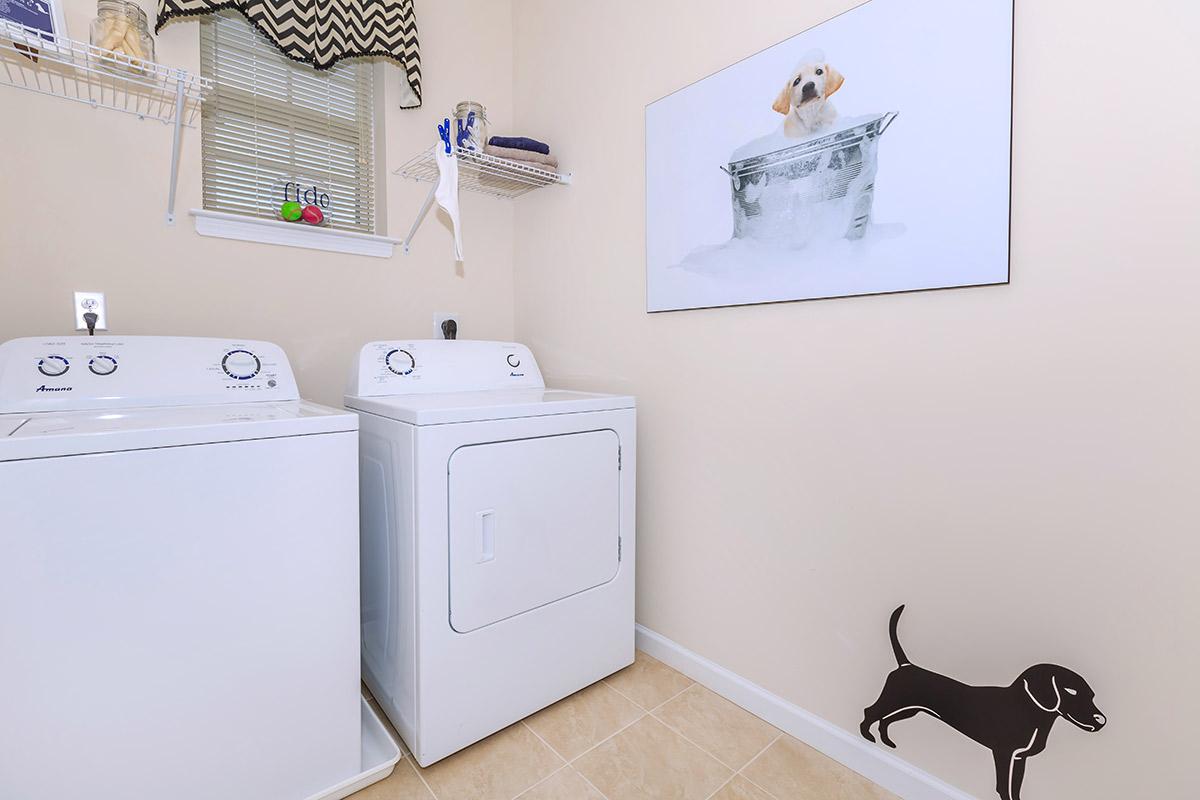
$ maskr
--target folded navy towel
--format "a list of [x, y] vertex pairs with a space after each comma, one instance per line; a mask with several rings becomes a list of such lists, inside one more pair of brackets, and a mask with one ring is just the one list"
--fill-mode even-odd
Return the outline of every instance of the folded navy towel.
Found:
[[548, 145], [539, 141], [526, 137], [510, 137], [492, 136], [487, 143], [496, 147], [504, 147], [540, 153], [544, 155], [550, 155], [550, 149]]

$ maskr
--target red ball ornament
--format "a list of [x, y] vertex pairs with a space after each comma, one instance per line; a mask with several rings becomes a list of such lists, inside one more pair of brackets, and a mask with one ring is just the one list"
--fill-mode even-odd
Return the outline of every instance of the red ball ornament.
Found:
[[302, 210], [301, 219], [308, 224], [317, 225], [321, 224], [324, 220], [324, 215], [322, 211], [318, 206], [312, 205], [308, 205]]

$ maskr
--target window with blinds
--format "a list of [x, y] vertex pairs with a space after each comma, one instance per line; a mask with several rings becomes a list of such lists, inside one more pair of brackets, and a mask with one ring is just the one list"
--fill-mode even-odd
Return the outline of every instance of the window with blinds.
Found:
[[[214, 92], [202, 106], [203, 208], [257, 217], [276, 218], [285, 199], [321, 206], [330, 227], [367, 233], [375, 233], [375, 185], [372, 64], [364, 59], [347, 60], [323, 72], [285, 57], [240, 15], [228, 12], [205, 15], [201, 24], [201, 72], [215, 82]], [[319, 195], [328, 195], [326, 206]]]

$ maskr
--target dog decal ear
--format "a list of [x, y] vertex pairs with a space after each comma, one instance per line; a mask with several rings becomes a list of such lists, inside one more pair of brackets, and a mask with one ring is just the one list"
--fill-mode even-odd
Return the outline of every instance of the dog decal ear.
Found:
[[844, 76], [837, 70], [827, 63], [826, 68], [826, 79], [825, 98], [827, 99], [835, 93], [841, 88], [845, 81]]
[[780, 114], [785, 115], [789, 114], [791, 110], [791, 84], [786, 84], [772, 105], [773, 110]]
[[1031, 685], [1028, 679], [1023, 680], [1024, 690], [1038, 707], [1042, 710], [1051, 713], [1057, 713], [1061, 706], [1061, 696], [1055, 676], [1051, 676], [1049, 686], [1037, 687]]

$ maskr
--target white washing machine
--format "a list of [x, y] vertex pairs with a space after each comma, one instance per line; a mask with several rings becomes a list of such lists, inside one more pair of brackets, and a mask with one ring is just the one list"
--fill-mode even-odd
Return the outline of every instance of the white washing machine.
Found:
[[177, 800], [295, 800], [336, 796], [371, 775], [385, 776], [398, 755], [359, 698], [357, 417], [302, 401], [283, 350], [264, 342], [154, 337], [20, 338], [0, 345], [0, 797], [27, 800], [166, 798]]
[[424, 767], [630, 664], [634, 657], [635, 400], [631, 397], [546, 389], [533, 354], [521, 344], [459, 340], [376, 342], [363, 347], [352, 371], [346, 406], [359, 412], [363, 601], [363, 672], [368, 686]]

